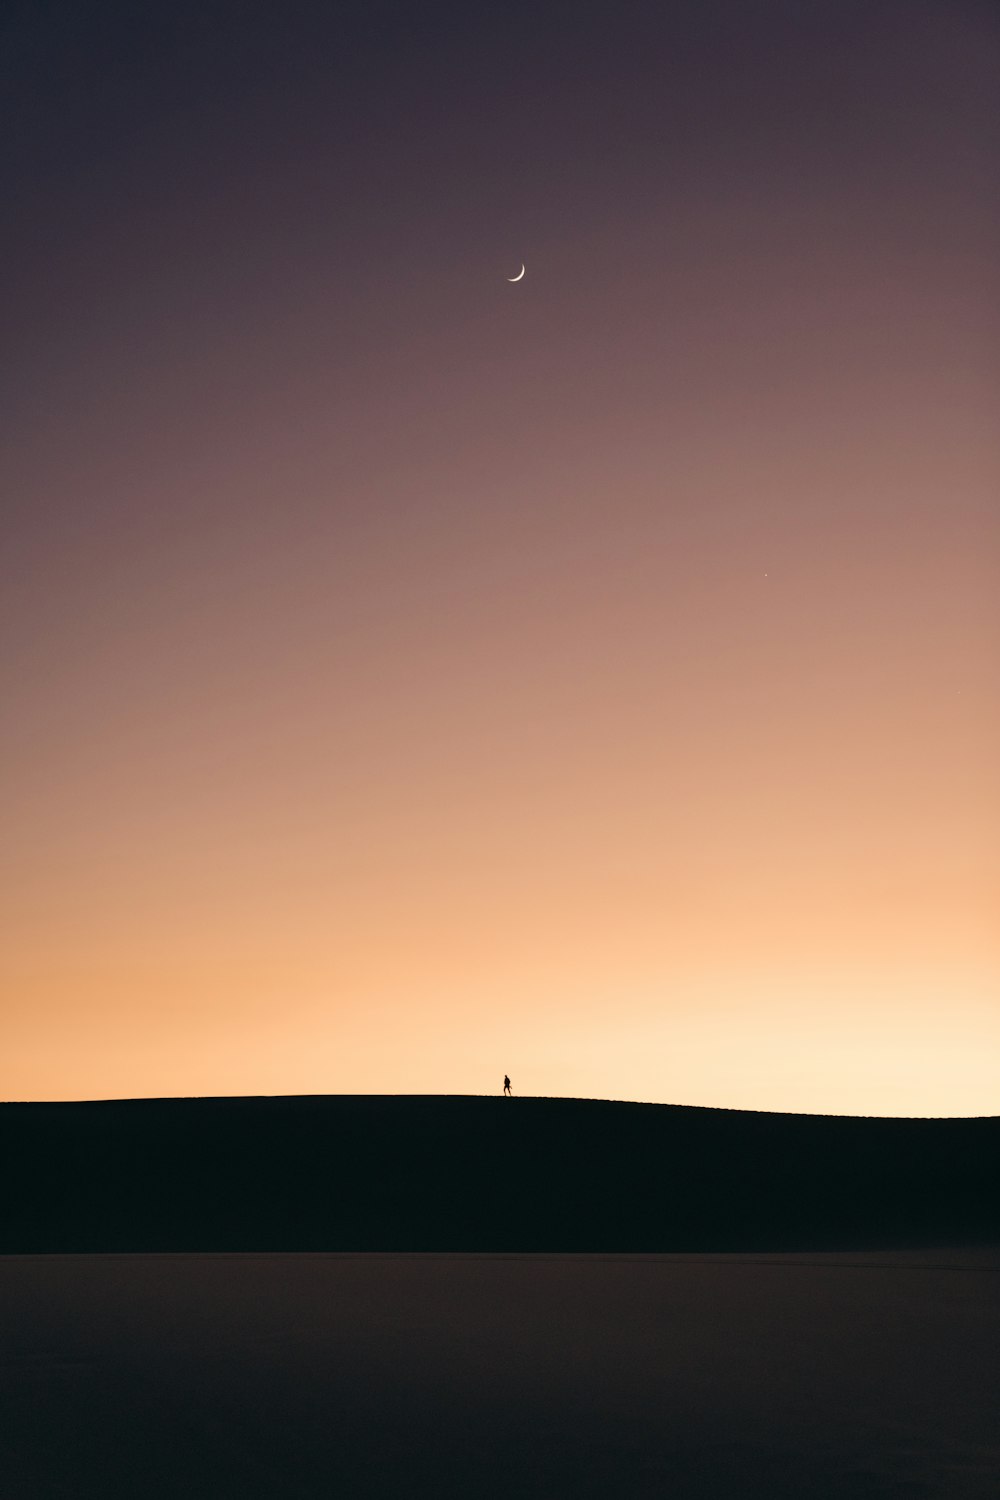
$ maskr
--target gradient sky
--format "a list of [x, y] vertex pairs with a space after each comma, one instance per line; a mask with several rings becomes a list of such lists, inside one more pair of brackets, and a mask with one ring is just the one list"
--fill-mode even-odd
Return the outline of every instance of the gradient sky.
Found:
[[313, 1092], [495, 1092], [508, 1071], [518, 1092], [862, 1114], [995, 1114], [1000, 1108], [1000, 108], [1000, 16], [985, 2], [580, 4], [98, 4], [12, 2], [0, 22], [2, 273], [0, 277], [0, 673], [2, 1098]]

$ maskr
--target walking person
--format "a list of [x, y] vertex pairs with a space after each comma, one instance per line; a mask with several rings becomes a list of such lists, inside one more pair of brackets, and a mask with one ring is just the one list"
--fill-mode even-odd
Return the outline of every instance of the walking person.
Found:
[[511, 1096], [511, 1084], [509, 1076], [505, 1075], [503, 1092], [505, 1096]]

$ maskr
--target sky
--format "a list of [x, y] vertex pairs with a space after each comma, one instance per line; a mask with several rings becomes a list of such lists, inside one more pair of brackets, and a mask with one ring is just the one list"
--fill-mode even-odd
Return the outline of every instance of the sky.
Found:
[[103, 4], [12, 0], [0, 21], [0, 458], [1, 1098], [30, 1099], [285, 1093], [495, 1093], [609, 1097], [724, 1107], [874, 1115], [976, 1115], [1000, 1111], [1000, 219], [1000, 16], [975, 0], [555, 4]]

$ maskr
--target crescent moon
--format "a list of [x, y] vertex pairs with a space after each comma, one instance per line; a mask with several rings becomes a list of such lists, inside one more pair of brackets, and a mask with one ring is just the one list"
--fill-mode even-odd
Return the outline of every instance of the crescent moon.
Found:
[[523, 262], [520, 272], [514, 278], [506, 278], [510, 284], [520, 281], [525, 275], [525, 266]]

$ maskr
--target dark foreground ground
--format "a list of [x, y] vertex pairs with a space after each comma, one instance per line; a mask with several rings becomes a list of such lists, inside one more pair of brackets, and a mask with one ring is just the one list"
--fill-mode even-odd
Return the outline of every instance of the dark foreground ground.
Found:
[[11, 1253], [99, 1251], [422, 1251], [609, 1252], [857, 1250], [1000, 1244], [1000, 1119], [905, 1120], [787, 1115], [598, 1101], [526, 1098], [317, 1096], [0, 1105], [0, 1159], [4, 1164], [0, 1251]]
[[1000, 1493], [1000, 1254], [951, 1253], [701, 1257], [235, 1255], [12, 1257], [0, 1259], [0, 1488], [4, 1500], [224, 1500], [518, 1497], [707, 1500], [992, 1500]]

